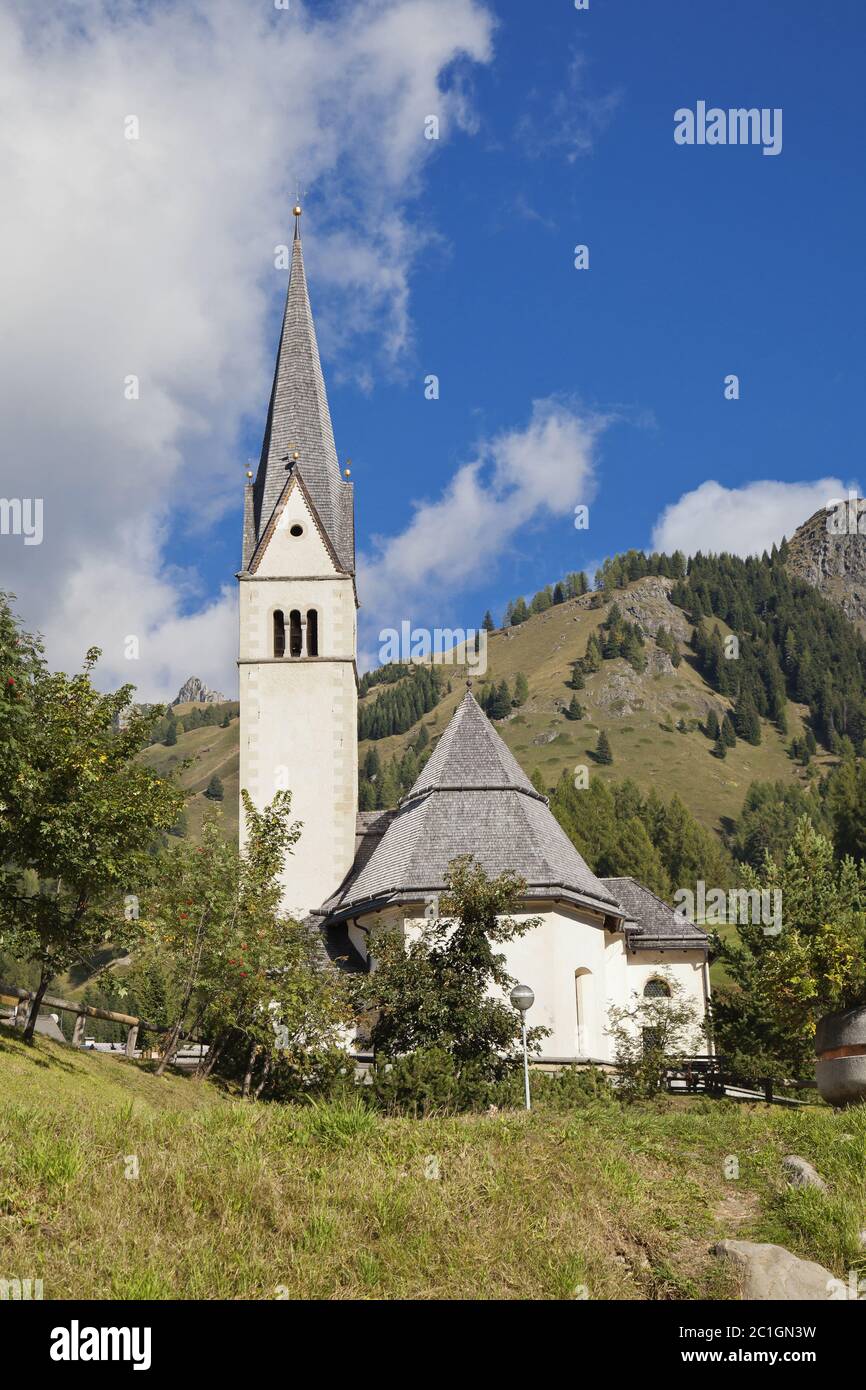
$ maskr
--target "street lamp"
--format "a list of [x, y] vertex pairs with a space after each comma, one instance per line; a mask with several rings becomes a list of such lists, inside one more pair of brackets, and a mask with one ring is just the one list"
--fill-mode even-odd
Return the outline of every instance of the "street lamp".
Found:
[[524, 984], [517, 984], [511, 992], [510, 997], [511, 1004], [521, 1013], [521, 1019], [524, 1071], [525, 1095], [525, 1107], [527, 1111], [531, 1110], [531, 1104], [527, 1046], [526, 1012], [532, 1007], [535, 1000], [534, 993], [530, 987]]

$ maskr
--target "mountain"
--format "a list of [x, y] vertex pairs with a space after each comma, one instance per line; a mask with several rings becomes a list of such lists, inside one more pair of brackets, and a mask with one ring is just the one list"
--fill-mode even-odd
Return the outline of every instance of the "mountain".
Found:
[[[513, 626], [489, 633], [486, 674], [481, 678], [466, 667], [441, 667], [446, 686], [440, 703], [405, 732], [360, 743], [360, 765], [374, 746], [384, 770], [391, 759], [403, 759], [417, 741], [422, 724], [430, 743], [442, 733], [465, 690], [465, 679], [473, 678], [473, 691], [482, 702], [489, 689], [505, 679], [512, 693], [518, 672], [527, 676], [528, 698], [495, 724], [499, 733], [526, 772], [550, 790], [565, 771], [572, 776], [580, 765], [609, 783], [632, 778], [645, 793], [655, 788], [666, 800], [676, 793], [699, 822], [714, 831], [739, 814], [750, 782], [779, 780], [802, 785], [804, 772], [789, 756], [790, 740], [804, 733], [805, 706], [789, 702], [784, 736], [768, 719], [761, 719], [761, 742], [756, 746], [739, 738], [723, 762], [712, 755], [713, 742], [701, 731], [711, 710], [721, 719], [734, 702], [716, 691], [700, 673], [687, 643], [693, 625], [684, 611], [671, 602], [672, 579], [651, 575], [615, 590], [607, 600], [598, 591], [557, 603]], [[576, 693], [569, 685], [573, 662], [584, 655], [592, 634], [604, 645], [604, 628], [615, 602], [624, 621], [638, 624], [644, 633], [645, 670], [639, 671], [625, 658], [604, 659]], [[614, 755], [612, 765], [598, 765], [594, 756], [600, 732], [606, 732]], [[673, 635], [680, 657], [678, 666], [654, 639], [663, 627]], [[723, 638], [731, 631], [722, 620], [703, 617], [703, 628], [717, 627]], [[574, 694], [585, 713], [576, 721], [567, 715]], [[363, 697], [362, 706], [380, 697], [388, 687], [375, 686]]]
[[790, 573], [804, 580], [817, 589], [831, 602], [839, 606], [848, 618], [866, 635], [866, 501], [857, 497], [835, 510], [821, 509], [798, 528], [788, 543], [787, 567]]
[[[362, 810], [393, 804], [411, 782], [463, 696], [467, 678], [491, 715], [498, 705], [497, 731], [535, 784], [550, 792], [564, 772], [573, 779], [581, 768], [609, 783], [632, 779], [645, 795], [654, 790], [667, 801], [674, 793], [707, 829], [722, 832], [739, 816], [750, 784], [776, 782], [806, 790], [836, 759], [839, 736], [849, 734], [858, 748], [866, 736], [866, 645], [839, 610], [788, 575], [788, 567], [824, 550], [813, 517], [792, 541], [793, 562], [784, 548], [773, 561], [697, 558], [687, 579], [671, 577], [685, 568], [635, 551], [606, 563], [603, 589], [585, 593], [560, 583], [521, 621], [488, 633], [486, 671], [474, 670], [463, 662], [436, 667], [437, 681], [424, 668], [388, 667], [365, 677], [361, 685]], [[185, 727], [181, 709], [175, 745], [154, 744], [144, 755], [149, 765], [166, 772], [188, 760], [181, 781], [194, 794], [188, 813], [188, 834], [195, 836], [207, 802], [202, 795], [215, 772], [226, 786], [223, 810], [227, 835], [237, 830], [238, 723], [234, 704], [226, 727]], [[714, 755], [714, 737], [708, 737], [708, 716], [721, 720], [730, 712], [741, 734], [723, 758]], [[721, 645], [734, 634], [743, 644], [739, 661], [718, 661]], [[853, 576], [861, 542], [853, 536], [844, 573]], [[614, 757], [609, 765], [596, 757], [600, 734], [605, 734]], [[812, 757], [791, 754], [809, 738]], [[571, 685], [575, 661], [583, 668], [577, 687]], [[180, 695], [205, 688], [189, 681]]]
[[227, 703], [227, 697], [220, 693], [207, 687], [198, 676], [190, 676], [181, 687], [171, 706], [192, 703]]

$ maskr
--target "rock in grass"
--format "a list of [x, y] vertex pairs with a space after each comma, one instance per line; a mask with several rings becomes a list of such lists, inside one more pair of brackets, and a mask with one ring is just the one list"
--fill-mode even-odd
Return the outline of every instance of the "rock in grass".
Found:
[[794, 1155], [784, 1157], [782, 1163], [789, 1185], [802, 1188], [811, 1187], [825, 1193], [827, 1192], [827, 1185], [813, 1166], [804, 1158]]
[[742, 1300], [765, 1301], [779, 1300], [790, 1301], [817, 1301], [838, 1298], [838, 1280], [826, 1269], [815, 1262], [801, 1259], [781, 1246], [734, 1240], [724, 1240], [715, 1246], [713, 1253], [734, 1265], [739, 1273]]

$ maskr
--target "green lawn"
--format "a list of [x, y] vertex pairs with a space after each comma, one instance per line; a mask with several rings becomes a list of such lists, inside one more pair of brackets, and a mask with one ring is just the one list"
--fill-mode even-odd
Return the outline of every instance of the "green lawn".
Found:
[[[241, 1103], [209, 1085], [180, 1077], [157, 1078], [118, 1057], [82, 1054], [42, 1041], [33, 1049], [0, 1028], [0, 1277], [43, 1278], [45, 1298], [533, 1298], [660, 1299], [734, 1296], [729, 1275], [710, 1254], [711, 1244], [727, 1235], [772, 1240], [825, 1263], [841, 1276], [864, 1263], [856, 1236], [866, 1219], [866, 1107], [839, 1115], [821, 1106], [798, 1112], [701, 1100], [669, 1100], [630, 1108], [598, 1100], [564, 1114], [544, 1110], [422, 1120], [385, 1118], [357, 1106], [303, 1107]], [[831, 1195], [789, 1190], [781, 1179], [779, 1160], [791, 1151], [811, 1159], [831, 1184]], [[739, 1179], [725, 1179], [725, 1160], [733, 1153], [739, 1161]], [[139, 1177], [125, 1177], [134, 1155]]]

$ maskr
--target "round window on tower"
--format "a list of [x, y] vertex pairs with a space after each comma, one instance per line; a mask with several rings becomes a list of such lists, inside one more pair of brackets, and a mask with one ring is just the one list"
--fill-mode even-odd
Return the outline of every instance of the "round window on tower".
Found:
[[290, 528], [290, 536], [297, 538], [302, 536], [304, 532], [303, 526], [299, 523], [293, 523]]

